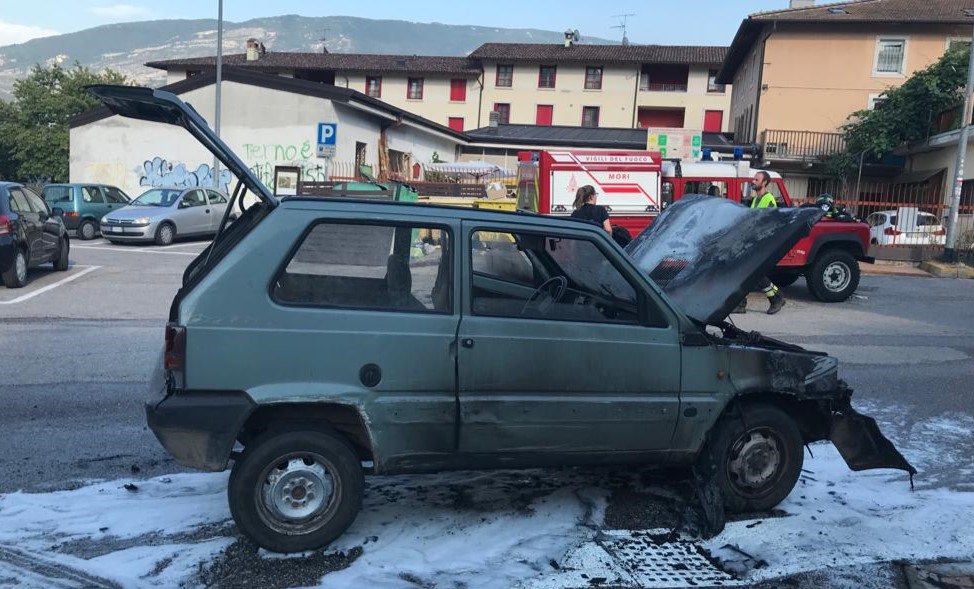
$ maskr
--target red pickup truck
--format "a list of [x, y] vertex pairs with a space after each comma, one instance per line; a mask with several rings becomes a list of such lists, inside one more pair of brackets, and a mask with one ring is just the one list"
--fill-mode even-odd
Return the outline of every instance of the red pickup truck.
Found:
[[[519, 152], [518, 183], [518, 208], [559, 216], [570, 216], [576, 189], [585, 184], [592, 184], [599, 194], [598, 203], [610, 209], [612, 225], [624, 227], [634, 237], [648, 226], [663, 209], [686, 194], [703, 194], [722, 197], [747, 204], [752, 199], [750, 183], [757, 171], [744, 161], [722, 162], [682, 162], [662, 159], [659, 153], [644, 151], [560, 151]], [[825, 218], [814, 226], [811, 232], [780, 260], [771, 279], [780, 286], [789, 286], [803, 275], [813, 296], [824, 302], [843, 302], [856, 291], [860, 278], [859, 262], [875, 262], [868, 256], [869, 228], [865, 223]], [[772, 181], [769, 188], [776, 197], [781, 208], [794, 206], [780, 175], [769, 171]]]

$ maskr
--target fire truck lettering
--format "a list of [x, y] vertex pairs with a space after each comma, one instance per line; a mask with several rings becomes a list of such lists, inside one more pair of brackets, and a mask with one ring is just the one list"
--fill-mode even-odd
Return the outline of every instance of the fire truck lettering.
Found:
[[608, 180], [629, 180], [631, 175], [627, 173], [608, 173]]

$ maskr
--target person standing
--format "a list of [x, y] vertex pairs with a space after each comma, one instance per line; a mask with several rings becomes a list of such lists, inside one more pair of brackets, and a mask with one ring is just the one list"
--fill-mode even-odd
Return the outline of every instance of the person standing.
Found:
[[[777, 202], [773, 193], [768, 189], [771, 178], [767, 172], [758, 170], [751, 182], [751, 186], [754, 196], [750, 204], [751, 209], [777, 208]], [[766, 276], [758, 286], [769, 299], [769, 307], [766, 314], [772, 315], [778, 313], [787, 302], [781, 294], [780, 289], [769, 280]], [[746, 306], [746, 297], [734, 312], [741, 313], [745, 312]]]
[[586, 220], [594, 223], [600, 226], [608, 233], [612, 236], [612, 228], [610, 223], [608, 210], [603, 206], [597, 205], [597, 193], [594, 187], [590, 185], [584, 185], [577, 190], [572, 212], [571, 217]]

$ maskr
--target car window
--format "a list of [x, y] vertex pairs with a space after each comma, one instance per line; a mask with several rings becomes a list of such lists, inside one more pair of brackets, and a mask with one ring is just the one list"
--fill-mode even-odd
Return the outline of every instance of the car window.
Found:
[[870, 227], [874, 227], [879, 226], [885, 224], [886, 220], [886, 215], [879, 213], [874, 213], [867, 218], [867, 222]]
[[82, 200], [87, 203], [92, 203], [103, 204], [105, 201], [100, 188], [93, 186], [82, 186], [81, 188]]
[[[741, 183], [741, 200], [742, 204], [749, 206], [751, 202], [756, 195], [753, 194], [754, 191], [749, 180], [747, 180]], [[772, 193], [775, 198], [776, 203], [778, 207], [784, 207], [785, 203], [779, 187], [773, 180], [767, 187], [767, 191]]]
[[191, 190], [183, 197], [182, 202], [188, 203], [188, 206], [194, 207], [201, 206], [207, 204], [202, 190]]
[[172, 206], [180, 196], [181, 191], [177, 189], [150, 189], [131, 202], [133, 205], [148, 206], [158, 206], [165, 207]]
[[934, 215], [922, 213], [917, 216], [916, 220], [917, 226], [936, 226], [940, 225], [940, 221]]
[[898, 226], [898, 217], [897, 215], [893, 215], [889, 217], [889, 221], [891, 225], [895, 227]]
[[280, 303], [322, 307], [392, 311], [453, 313], [453, 279], [450, 234], [445, 228], [383, 224], [362, 224], [331, 222], [320, 222], [311, 229], [273, 286], [272, 297]]
[[36, 194], [29, 189], [25, 188], [22, 188], [23, 193], [27, 200], [30, 208], [33, 212], [50, 214], [51, 211], [47, 204]]
[[665, 208], [669, 205], [673, 203], [674, 191], [674, 186], [672, 182], [668, 180], [663, 180], [661, 188], [661, 208]]
[[[566, 321], [636, 324], [640, 322], [639, 298], [636, 290], [593, 241], [559, 236], [483, 230], [473, 232], [471, 239], [471, 309], [475, 315]], [[661, 314], [657, 312], [653, 325], [660, 325]]]
[[114, 187], [106, 187], [102, 189], [108, 203], [117, 204], [128, 204], [131, 199], [122, 191]]
[[10, 188], [10, 206], [11, 210], [20, 213], [29, 213], [31, 210], [25, 195], [19, 188]]
[[60, 203], [69, 203], [73, 201], [73, 187], [69, 186], [47, 186], [42, 191], [42, 196], [46, 202], [53, 204]]
[[685, 181], [684, 194], [699, 194], [722, 197], [727, 197], [728, 191], [728, 186], [727, 182], [721, 181]]
[[211, 204], [225, 204], [229, 201], [221, 194], [217, 192], [213, 191], [207, 191], [209, 198]]

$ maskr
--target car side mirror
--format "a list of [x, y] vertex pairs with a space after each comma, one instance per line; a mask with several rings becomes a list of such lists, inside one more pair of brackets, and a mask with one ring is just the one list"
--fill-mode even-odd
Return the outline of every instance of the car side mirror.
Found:
[[52, 214], [57, 217], [63, 217], [65, 213], [64, 209], [59, 207], [53, 207], [52, 210]]

